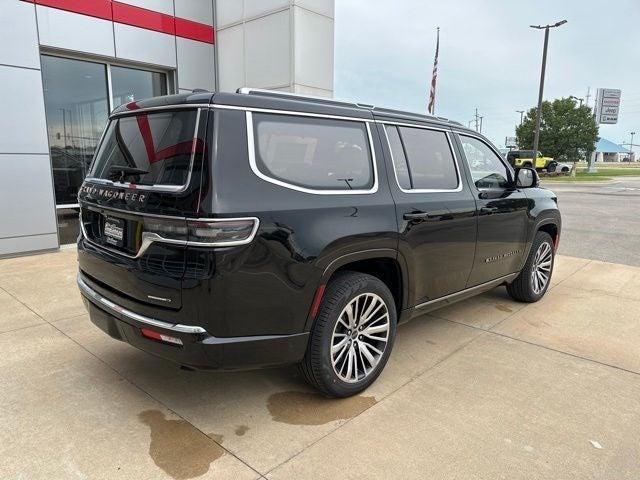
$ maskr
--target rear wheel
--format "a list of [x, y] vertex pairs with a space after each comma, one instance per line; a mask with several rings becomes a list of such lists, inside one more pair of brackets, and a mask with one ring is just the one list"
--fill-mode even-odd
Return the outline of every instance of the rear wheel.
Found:
[[507, 286], [507, 290], [510, 296], [518, 301], [531, 303], [540, 300], [546, 292], [549, 286], [553, 269], [555, 252], [553, 242], [551, 236], [545, 232], [539, 231], [536, 234], [528, 257], [524, 267], [517, 278], [513, 282]]
[[385, 284], [377, 278], [370, 275], [354, 272], [340, 272], [328, 285], [318, 314], [312, 330], [309, 345], [300, 369], [306, 380], [325, 395], [335, 397], [347, 397], [361, 392], [374, 382], [385, 366], [391, 351], [395, 337], [397, 319], [393, 296]]

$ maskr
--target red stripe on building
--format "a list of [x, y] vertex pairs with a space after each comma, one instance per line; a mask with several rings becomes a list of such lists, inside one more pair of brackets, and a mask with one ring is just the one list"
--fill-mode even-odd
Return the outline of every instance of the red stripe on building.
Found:
[[172, 35], [214, 45], [215, 37], [214, 28], [209, 25], [153, 11], [121, 2], [109, 0], [21, 0], [31, 3], [106, 20]]
[[113, 17], [113, 21], [119, 23], [173, 35], [175, 35], [175, 18], [172, 16], [131, 5], [115, 1], [112, 2]]
[[71, 12], [108, 20], [112, 20], [112, 9], [111, 0], [35, 0], [30, 3], [36, 3], [40, 5], [54, 8]]
[[214, 30], [211, 26], [188, 20], [176, 17], [175, 20], [175, 31], [177, 36], [210, 44], [214, 44], [215, 40]]

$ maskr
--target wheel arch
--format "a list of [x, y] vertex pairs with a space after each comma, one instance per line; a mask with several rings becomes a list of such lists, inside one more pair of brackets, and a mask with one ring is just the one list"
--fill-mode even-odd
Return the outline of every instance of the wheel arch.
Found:
[[526, 244], [526, 250], [524, 253], [522, 263], [520, 269], [524, 268], [524, 266], [529, 255], [533, 242], [533, 240], [538, 231], [544, 231], [550, 234], [554, 243], [554, 250], [556, 250], [559, 242], [559, 235], [561, 231], [561, 221], [559, 213], [557, 210], [548, 210], [547, 212], [541, 213], [531, 229], [529, 237]]
[[314, 300], [314, 305], [310, 310], [305, 327], [305, 332], [310, 329], [314, 319], [314, 306], [322, 300], [317, 297], [324, 294], [324, 288], [335, 274], [342, 271], [354, 271], [371, 275], [381, 280], [390, 290], [394, 298], [398, 318], [408, 303], [408, 276], [406, 262], [404, 258], [397, 250], [389, 248], [380, 248], [349, 253], [340, 256], [334, 259], [325, 266], [321, 278]]

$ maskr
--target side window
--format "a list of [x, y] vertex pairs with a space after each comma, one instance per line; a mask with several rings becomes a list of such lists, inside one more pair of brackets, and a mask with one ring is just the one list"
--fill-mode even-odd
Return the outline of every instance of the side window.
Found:
[[401, 188], [407, 190], [411, 189], [412, 187], [408, 165], [400, 137], [396, 126], [386, 125], [385, 127], [391, 151], [396, 177]]
[[506, 188], [509, 184], [509, 176], [507, 167], [493, 151], [483, 142], [475, 138], [463, 135], [460, 135], [460, 140], [471, 171], [472, 177], [475, 184], [479, 189], [496, 188]]
[[455, 189], [460, 185], [454, 158], [445, 132], [411, 127], [398, 127], [386, 126], [399, 184], [403, 189], [450, 190]]
[[254, 134], [255, 160], [257, 170], [267, 177], [300, 187], [317, 190], [356, 190], [371, 189], [374, 184], [373, 163], [365, 122], [273, 114], [253, 113], [252, 114]]

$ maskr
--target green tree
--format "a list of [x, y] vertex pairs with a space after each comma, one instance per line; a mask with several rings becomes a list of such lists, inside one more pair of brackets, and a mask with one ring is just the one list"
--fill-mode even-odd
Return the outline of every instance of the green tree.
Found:
[[[559, 161], [573, 162], [583, 160], [589, 152], [593, 151], [598, 138], [598, 126], [592, 116], [591, 108], [584, 106], [578, 106], [576, 101], [570, 98], [560, 98], [552, 102], [544, 101], [542, 105], [542, 110], [539, 143], [539, 149], [545, 156], [549, 156]], [[533, 145], [537, 108], [531, 108], [527, 113], [521, 125], [516, 128], [516, 133], [518, 144], [521, 149], [532, 149]]]

